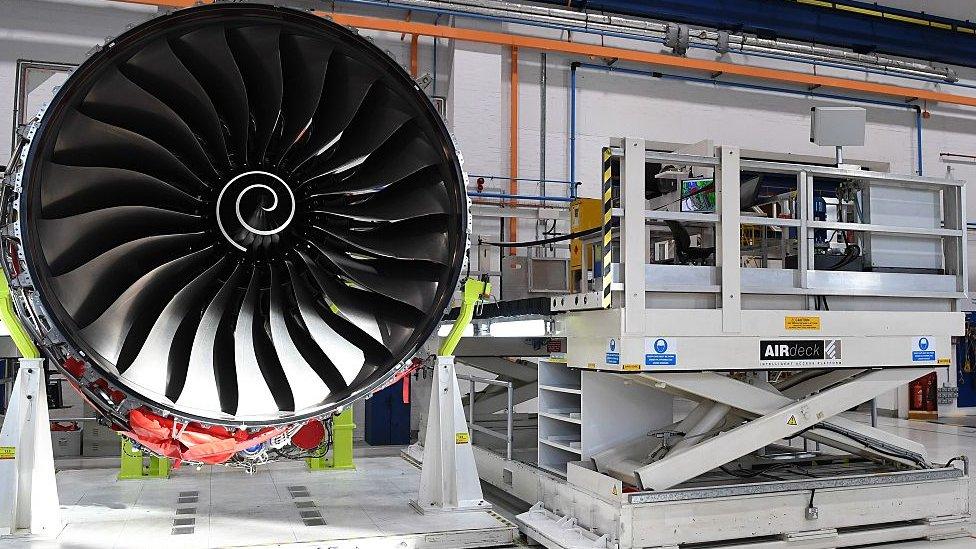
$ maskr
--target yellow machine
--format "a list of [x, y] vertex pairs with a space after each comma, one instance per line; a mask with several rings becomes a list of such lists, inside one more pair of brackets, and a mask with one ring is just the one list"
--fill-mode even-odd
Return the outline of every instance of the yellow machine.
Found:
[[[582, 274], [585, 266], [591, 271], [595, 257], [600, 257], [600, 238], [586, 238], [588, 239], [575, 238], [571, 240], [570, 249], [570, 270], [571, 292], [581, 292], [585, 284]], [[602, 203], [600, 199], [594, 198], [577, 198], [570, 205], [570, 216], [571, 232], [578, 232], [602, 225]]]

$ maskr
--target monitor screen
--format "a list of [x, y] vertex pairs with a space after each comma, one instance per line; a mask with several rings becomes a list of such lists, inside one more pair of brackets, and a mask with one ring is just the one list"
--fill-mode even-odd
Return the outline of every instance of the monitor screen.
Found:
[[716, 198], [715, 187], [713, 178], [705, 178], [701, 179], [686, 179], [681, 182], [681, 211], [688, 212], [714, 212], [716, 207]]

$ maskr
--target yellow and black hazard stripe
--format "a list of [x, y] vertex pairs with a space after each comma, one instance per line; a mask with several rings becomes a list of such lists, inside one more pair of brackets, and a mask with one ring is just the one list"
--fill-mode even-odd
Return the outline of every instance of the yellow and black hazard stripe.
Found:
[[603, 252], [603, 258], [602, 279], [603, 283], [602, 294], [602, 307], [608, 310], [611, 306], [611, 287], [612, 279], [610, 275], [612, 260], [612, 239], [613, 233], [611, 163], [612, 154], [609, 147], [603, 147], [602, 152], [602, 174], [603, 220], [602, 230], [603, 242], [602, 246]]
[[929, 27], [944, 30], [950, 30], [970, 34], [976, 34], [976, 26], [952, 23], [947, 20], [942, 20], [930, 18], [923, 13], [919, 13], [914, 16], [890, 12], [882, 9], [873, 9], [860, 4], [855, 4], [826, 0], [786, 0], [792, 2], [863, 15], [905, 23]]

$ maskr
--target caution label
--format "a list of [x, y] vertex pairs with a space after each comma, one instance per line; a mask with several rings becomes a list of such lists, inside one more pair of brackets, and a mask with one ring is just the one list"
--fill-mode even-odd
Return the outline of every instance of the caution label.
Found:
[[817, 316], [785, 316], [785, 330], [821, 330], [821, 317]]
[[15, 447], [11, 446], [0, 446], [0, 460], [10, 460], [15, 459], [16, 451]]
[[791, 415], [787, 421], [787, 425], [792, 426], [797, 426], [798, 424], [795, 415]]
[[455, 440], [456, 444], [460, 445], [461, 444], [465, 444], [469, 443], [470, 438], [469, 433], [465, 432], [457, 432], [455, 436]]

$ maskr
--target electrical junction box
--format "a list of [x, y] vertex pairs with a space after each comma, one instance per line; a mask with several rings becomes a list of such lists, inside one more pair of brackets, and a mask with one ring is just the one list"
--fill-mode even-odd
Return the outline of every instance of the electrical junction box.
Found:
[[866, 109], [858, 107], [812, 107], [811, 112], [811, 128], [810, 141], [820, 146], [863, 146], [865, 141]]
[[[571, 232], [578, 232], [602, 225], [602, 200], [592, 198], [577, 198], [570, 204], [570, 220]], [[584, 251], [580, 238], [573, 238], [570, 245], [570, 268], [577, 271], [582, 267]]]

